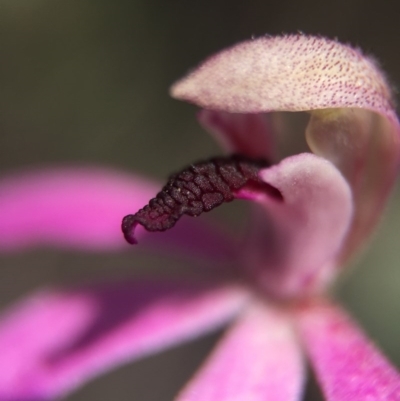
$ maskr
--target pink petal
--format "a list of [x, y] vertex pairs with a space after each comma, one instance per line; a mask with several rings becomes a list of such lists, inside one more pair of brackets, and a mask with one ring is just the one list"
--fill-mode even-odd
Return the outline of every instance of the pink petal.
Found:
[[[376, 224], [396, 176], [400, 157], [400, 128], [394, 109], [389, 86], [384, 75], [373, 60], [363, 55], [359, 50], [332, 40], [304, 35], [289, 35], [277, 37], [266, 37], [240, 43], [211, 57], [186, 77], [176, 83], [171, 90], [172, 96], [194, 103], [204, 108], [234, 113], [259, 113], [271, 111], [312, 111], [310, 123], [307, 129], [307, 141], [313, 152], [330, 160], [339, 168], [349, 182], [353, 192], [355, 207], [354, 219], [344, 247], [336, 262], [342, 265], [369, 235]], [[259, 139], [253, 138], [250, 131], [248, 136], [252, 150]]]
[[260, 176], [263, 180], [281, 193], [284, 201], [279, 201], [275, 197], [258, 195], [257, 201], [263, 206], [262, 213], [257, 215], [251, 227], [252, 230], [247, 237], [247, 249], [243, 254], [245, 258], [244, 263], [256, 278], [258, 284], [263, 286], [269, 294], [278, 297], [287, 297], [302, 296], [306, 293], [321, 290], [335, 275], [335, 258], [340, 249], [348, 231], [352, 216], [352, 197], [348, 184], [333, 164], [326, 160], [311, 154], [302, 154], [285, 159], [279, 164], [261, 171]]
[[234, 114], [221, 111], [211, 110], [201, 110], [198, 114], [199, 122], [215, 136], [222, 148], [228, 152], [233, 154], [237, 153], [244, 154], [251, 157], [271, 160], [275, 158], [275, 146], [272, 131], [273, 129], [271, 119], [267, 115], [255, 114]]
[[292, 401], [300, 399], [302, 391], [304, 376], [304, 370], [301, 354], [287, 316], [277, 311], [272, 311], [264, 305], [256, 305], [246, 312], [228, 332], [201, 369], [178, 397], [176, 401], [243, 401]]
[[40, 243], [45, 243], [93, 249], [119, 249], [125, 246], [121, 232], [120, 223], [124, 215], [143, 206], [158, 189], [154, 184], [138, 177], [130, 176], [116, 171], [97, 168], [74, 168], [70, 167], [16, 174], [0, 180], [0, 250], [10, 250]]
[[13, 401], [46, 399], [60, 396], [76, 388], [92, 377], [119, 365], [158, 351], [200, 335], [222, 325], [241, 308], [246, 296], [239, 288], [188, 282], [161, 282], [139, 281], [138, 282], [84, 289], [73, 292], [51, 292], [39, 293], [16, 306], [4, 316], [0, 324], [0, 399]]
[[340, 308], [328, 303], [317, 303], [304, 306], [297, 314], [297, 318], [300, 332], [315, 369], [317, 377], [321, 384], [327, 401], [350, 401], [357, 400], [380, 401], [400, 401], [400, 375], [380, 352], [365, 336], [362, 331]]
[[[40, 244], [47, 244], [99, 251], [129, 249], [121, 231], [121, 221], [124, 216], [141, 209], [162, 187], [140, 177], [102, 168], [73, 167], [16, 174], [0, 181], [0, 251], [10, 251]], [[164, 235], [150, 235], [143, 241], [143, 245], [152, 245], [172, 252], [177, 249], [181, 252], [193, 256], [201, 255], [215, 259], [228, 257], [230, 244], [229, 238], [214, 227], [210, 227], [202, 221], [188, 219], [171, 232]], [[139, 229], [139, 236], [142, 237], [145, 231]]]

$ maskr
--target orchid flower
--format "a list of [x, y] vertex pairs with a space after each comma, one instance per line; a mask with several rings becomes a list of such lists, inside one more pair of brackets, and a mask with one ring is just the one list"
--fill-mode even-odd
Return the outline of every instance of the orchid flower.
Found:
[[[375, 228], [396, 175], [400, 156], [399, 124], [393, 108], [388, 84], [375, 62], [351, 47], [319, 37], [290, 35], [277, 37], [266, 37], [240, 43], [211, 57], [172, 87], [172, 96], [200, 106], [199, 120], [218, 140], [225, 151], [243, 156], [250, 160], [266, 159], [267, 165], [258, 166], [255, 178], [229, 190], [229, 196], [248, 199], [253, 212], [248, 230], [239, 236], [229, 236], [203, 220], [185, 217], [166, 233], [149, 233], [141, 227], [149, 217], [125, 226], [125, 234], [132, 239], [134, 230], [140, 246], [153, 247], [222, 268], [205, 269], [203, 278], [146, 280], [91, 286], [68, 290], [52, 289], [36, 293], [4, 312], [0, 321], [0, 401], [47, 400], [64, 396], [95, 376], [112, 368], [192, 339], [228, 324], [226, 332], [204, 364], [178, 395], [175, 401], [292, 401], [301, 399], [306, 374], [305, 363], [309, 360], [327, 401], [369, 400], [400, 400], [400, 375], [331, 295], [332, 285]], [[122, 217], [138, 210], [160, 189], [155, 184], [139, 177], [95, 169], [64, 169], [17, 174], [3, 179], [0, 184], [0, 246], [3, 251], [17, 250], [39, 242], [96, 250], [116, 250], [126, 248], [118, 225]], [[304, 134], [311, 152], [280, 158], [276, 145], [283, 128], [275, 123], [275, 111], [307, 112], [311, 115]], [[200, 207], [207, 209], [206, 201], [199, 195]], [[235, 173], [244, 174], [236, 164]]]

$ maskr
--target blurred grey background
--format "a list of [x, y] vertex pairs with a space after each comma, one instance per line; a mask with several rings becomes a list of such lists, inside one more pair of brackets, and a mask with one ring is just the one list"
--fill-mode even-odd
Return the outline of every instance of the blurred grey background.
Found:
[[[300, 30], [306, 33], [321, 34], [357, 45], [378, 58], [394, 85], [400, 84], [400, 12], [395, 2], [383, 0], [342, 0], [328, 1], [304, 0], [190, 1], [186, 0], [156, 1], [134, 0], [95, 1], [79, 0], [0, 0], [0, 173], [4, 175], [17, 169], [75, 163], [105, 165], [138, 172], [161, 179], [189, 162], [218, 153], [218, 148], [196, 123], [193, 107], [170, 99], [167, 94], [170, 84], [208, 55], [238, 41], [265, 34], [291, 33]], [[400, 247], [398, 241], [400, 229], [399, 194], [395, 194], [383, 223], [371, 246], [357, 261], [357, 269], [346, 277], [338, 288], [339, 296], [370, 335], [399, 367], [400, 363]], [[0, 306], [4, 306], [32, 290], [51, 284], [71, 285], [93, 278], [122, 277], [150, 271], [175, 269], [174, 260], [168, 265], [157, 256], [131, 252], [99, 255], [43, 249], [0, 257]], [[169, 401], [201, 362], [218, 337], [210, 336], [204, 339], [118, 369], [88, 384], [67, 400], [117, 400]], [[319, 399], [312, 384], [308, 389], [307, 399]], [[229, 216], [222, 214], [220, 218], [229, 220]]]

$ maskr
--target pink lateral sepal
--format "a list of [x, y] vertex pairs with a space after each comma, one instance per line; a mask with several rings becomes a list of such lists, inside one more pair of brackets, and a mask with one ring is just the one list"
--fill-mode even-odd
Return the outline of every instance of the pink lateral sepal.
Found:
[[19, 400], [32, 401], [57, 398], [70, 392], [92, 378], [122, 364], [162, 350], [216, 329], [228, 321], [242, 308], [247, 296], [239, 287], [188, 281], [164, 281], [141, 280], [136, 281], [88, 287], [73, 291], [47, 291], [31, 296], [4, 313], [0, 320], [0, 400], [15, 401]]
[[[52, 246], [96, 252], [111, 252], [129, 249], [123, 237], [120, 227], [121, 218], [133, 210], [138, 210], [159, 191], [160, 185], [137, 175], [130, 175], [117, 170], [95, 167], [58, 167], [11, 174], [0, 179], [0, 252], [14, 252], [37, 246]], [[140, 228], [137, 234], [145, 247], [156, 247], [158, 251], [192, 258], [208, 260], [210, 262], [224, 262], [231, 257], [234, 239], [215, 225], [208, 224], [204, 219], [198, 220], [191, 219], [183, 222], [175, 231], [159, 236], [150, 236]]]
[[339, 307], [325, 300], [315, 302], [299, 308], [296, 313], [297, 326], [307, 352], [315, 371], [317, 378], [321, 385], [326, 401], [352, 401], [357, 400], [380, 401], [400, 401], [400, 375], [396, 370], [375, 346], [365, 335], [355, 322]]
[[305, 374], [301, 352], [291, 326], [288, 316], [261, 303], [256, 303], [249, 308], [228, 331], [217, 345], [214, 351], [176, 399], [176, 401], [240, 401], [297, 401], [301, 399]]

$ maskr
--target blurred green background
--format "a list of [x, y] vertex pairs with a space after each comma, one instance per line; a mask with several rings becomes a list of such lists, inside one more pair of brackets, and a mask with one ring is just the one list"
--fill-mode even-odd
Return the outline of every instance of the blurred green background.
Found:
[[[315, 0], [245, 1], [172, 1], [2, 0], [0, 4], [0, 174], [45, 165], [64, 164], [97, 164], [139, 172], [161, 179], [190, 162], [219, 153], [218, 148], [196, 123], [193, 107], [170, 99], [167, 94], [170, 84], [211, 53], [241, 40], [265, 34], [293, 33], [300, 30], [306, 33], [320, 34], [353, 44], [376, 56], [394, 84], [400, 84], [400, 12], [395, 2], [380, 0], [337, 0], [328, 2]], [[370, 248], [357, 261], [358, 266], [338, 288], [340, 297], [372, 337], [396, 364], [400, 366], [400, 248], [397, 235], [400, 231], [399, 194], [395, 194], [383, 223]], [[173, 262], [168, 265], [156, 256], [129, 253], [96, 255], [47, 249], [41, 249], [0, 257], [0, 306], [5, 306], [24, 294], [42, 286], [58, 283], [68, 285], [95, 277], [121, 277], [150, 271], [174, 269]], [[67, 400], [122, 400], [169, 401], [201, 362], [218, 337], [209, 337], [119, 369], [86, 385]], [[312, 385], [306, 399], [319, 399]]]

